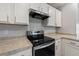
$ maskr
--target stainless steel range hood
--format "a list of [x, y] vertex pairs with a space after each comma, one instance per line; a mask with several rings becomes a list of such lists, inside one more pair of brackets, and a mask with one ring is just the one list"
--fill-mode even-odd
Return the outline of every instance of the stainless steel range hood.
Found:
[[41, 19], [43, 20], [48, 18], [50, 16], [47, 14], [42, 12], [32, 9], [30, 9], [30, 11], [29, 15], [34, 18]]

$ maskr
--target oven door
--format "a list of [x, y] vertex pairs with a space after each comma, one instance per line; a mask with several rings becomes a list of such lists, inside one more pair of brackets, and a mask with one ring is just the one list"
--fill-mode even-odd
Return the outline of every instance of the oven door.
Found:
[[36, 56], [54, 56], [55, 54], [55, 42], [49, 42], [51, 43], [47, 43], [34, 47], [33, 48], [33, 55]]

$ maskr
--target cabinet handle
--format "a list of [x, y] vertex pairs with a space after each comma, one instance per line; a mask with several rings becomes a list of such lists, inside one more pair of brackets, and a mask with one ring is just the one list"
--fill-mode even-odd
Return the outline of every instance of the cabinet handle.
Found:
[[15, 15], [14, 25], [16, 22], [16, 17]]
[[7, 23], [9, 23], [9, 16], [7, 16]]
[[70, 44], [75, 45], [77, 44], [73, 42], [69, 42], [71, 43]]

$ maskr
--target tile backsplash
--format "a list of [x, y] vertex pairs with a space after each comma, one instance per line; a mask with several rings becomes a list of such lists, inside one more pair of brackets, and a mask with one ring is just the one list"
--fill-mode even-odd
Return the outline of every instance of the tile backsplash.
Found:
[[56, 32], [55, 28], [53, 27], [51, 27], [43, 26], [42, 22], [43, 24], [43, 20], [30, 17], [29, 20], [30, 18], [30, 25], [28, 27], [29, 30], [35, 31], [40, 30], [44, 30], [45, 33], [52, 32]]
[[27, 27], [28, 26], [22, 26], [10, 25], [0, 25], [0, 37], [7, 37], [20, 36], [25, 35]]
[[17, 36], [21, 36], [26, 34], [26, 31], [30, 30], [35, 31], [40, 30], [44, 30], [45, 33], [52, 32], [56, 32], [55, 28], [53, 27], [44, 27], [42, 24], [42, 22], [43, 20], [32, 18], [30, 16], [29, 20], [30, 18], [29, 22], [30, 20], [30, 25], [28, 26], [23, 26], [9, 25], [0, 25], [0, 37], [8, 37]]

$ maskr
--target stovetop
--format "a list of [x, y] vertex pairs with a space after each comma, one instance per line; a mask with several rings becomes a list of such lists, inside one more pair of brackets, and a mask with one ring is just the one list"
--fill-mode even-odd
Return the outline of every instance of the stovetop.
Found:
[[34, 47], [40, 45], [47, 43], [49, 43], [53, 41], [55, 41], [55, 39], [48, 37], [44, 36], [44, 39], [35, 40], [31, 40], [31, 44], [32, 43]]
[[30, 40], [34, 47], [42, 44], [51, 43], [53, 41], [55, 41], [55, 39], [45, 36], [44, 35], [44, 31], [42, 30], [40, 31], [27, 31], [27, 38]]

